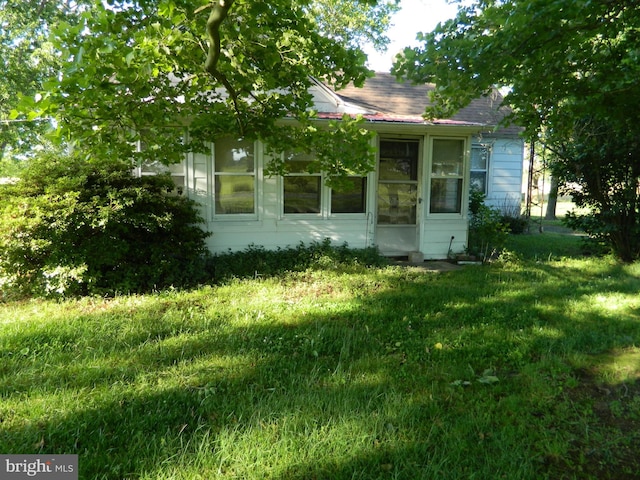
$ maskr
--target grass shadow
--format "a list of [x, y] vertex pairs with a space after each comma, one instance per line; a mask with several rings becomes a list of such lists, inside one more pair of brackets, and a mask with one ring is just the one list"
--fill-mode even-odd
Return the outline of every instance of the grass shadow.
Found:
[[[639, 306], [635, 296], [640, 283], [634, 270], [606, 261], [592, 265], [534, 262], [468, 268], [436, 275], [396, 267], [350, 274], [309, 272], [287, 278], [242, 282], [190, 292], [60, 305], [55, 315], [42, 304], [43, 314], [31, 322], [8, 322], [9, 311], [3, 312], [0, 378], [1, 450], [16, 453], [79, 453], [81, 478], [368, 478], [471, 478], [494, 478], [496, 472], [509, 478], [568, 478], [581, 471], [599, 478], [614, 478], [609, 466], [625, 473], [638, 466], [623, 452], [640, 439], [636, 431], [599, 423], [592, 400], [578, 392], [586, 385], [579, 375], [596, 353], [634, 350], [640, 342]], [[631, 399], [618, 405], [639, 428]], [[581, 428], [593, 428], [594, 442], [577, 441]], [[597, 365], [614, 364], [615, 359], [602, 358]], [[617, 404], [606, 403], [613, 418]], [[623, 385], [614, 375], [608, 385]], [[608, 437], [614, 432], [623, 432], [615, 441]], [[608, 463], [591, 462], [590, 458], [606, 459]], [[634, 356], [630, 368], [640, 369]], [[598, 455], [586, 455], [596, 447]]]

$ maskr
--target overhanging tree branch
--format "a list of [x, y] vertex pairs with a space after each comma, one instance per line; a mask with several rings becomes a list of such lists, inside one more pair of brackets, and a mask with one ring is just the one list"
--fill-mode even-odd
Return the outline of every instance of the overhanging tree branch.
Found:
[[[238, 94], [227, 78], [218, 68], [218, 64], [221, 53], [221, 44], [220, 27], [226, 18], [234, 0], [217, 0], [210, 5], [211, 11], [207, 21], [206, 28], [210, 39], [210, 43], [207, 56], [205, 63], [205, 70], [223, 85], [232, 99], [237, 116], [237, 120], [241, 135], [244, 131], [241, 119], [241, 114], [238, 103]], [[196, 12], [200, 11], [199, 8]]]

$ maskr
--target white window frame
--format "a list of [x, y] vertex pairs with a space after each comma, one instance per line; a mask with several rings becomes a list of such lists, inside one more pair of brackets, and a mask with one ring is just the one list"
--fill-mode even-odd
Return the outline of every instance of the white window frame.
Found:
[[[430, 216], [457, 218], [463, 216], [466, 211], [465, 203], [469, 197], [465, 190], [469, 187], [465, 179], [465, 172], [467, 172], [468, 158], [469, 154], [468, 149], [469, 142], [467, 137], [445, 136], [434, 136], [429, 139], [429, 166], [427, 182], [428, 182], [428, 196], [426, 205], [427, 215]], [[438, 180], [441, 179], [446, 179], [450, 180], [455, 179], [460, 181], [460, 209], [456, 212], [433, 212], [431, 208], [431, 204], [433, 196], [433, 180]], [[436, 172], [436, 165], [434, 161], [434, 143], [441, 140], [456, 141], [462, 142], [462, 160], [460, 166], [460, 171], [456, 175]]]
[[363, 176], [350, 176], [346, 178], [357, 180], [360, 179], [364, 181], [364, 192], [362, 192], [363, 200], [363, 211], [359, 212], [333, 212], [333, 201], [334, 189], [328, 188], [328, 214], [333, 217], [344, 218], [348, 216], [352, 217], [361, 218], [365, 216], [368, 210], [369, 192], [371, 181], [370, 175], [365, 175]]
[[[134, 175], [138, 177], [148, 176], [152, 176], [169, 173], [175, 185], [174, 190], [170, 193], [178, 195], [182, 195], [185, 193], [186, 181], [186, 173], [185, 162], [184, 160], [178, 163], [166, 165], [158, 161], [148, 162], [150, 161], [139, 161], [137, 166], [134, 169]], [[146, 147], [143, 141], [139, 140], [136, 143], [136, 151], [139, 153], [144, 151]]]
[[[358, 179], [362, 178], [365, 182], [364, 203], [364, 208], [363, 212], [332, 212], [332, 205], [333, 189], [325, 185], [326, 176], [324, 172], [318, 172], [310, 173], [306, 171], [290, 172], [280, 177], [280, 202], [281, 218], [286, 219], [310, 219], [347, 218], [363, 218], [367, 215], [369, 190], [371, 182], [369, 175], [348, 177]], [[320, 182], [319, 191], [319, 212], [309, 212], [293, 213], [285, 211], [285, 179], [292, 177], [318, 177]]]
[[[259, 172], [259, 165], [258, 161], [259, 153], [259, 146], [257, 141], [252, 141], [253, 153], [253, 170], [250, 172], [226, 172], [217, 170], [216, 165], [216, 142], [219, 146], [223, 139], [211, 143], [211, 193], [212, 197], [211, 202], [213, 219], [218, 220], [232, 221], [253, 220], [257, 219], [259, 208], [258, 182]], [[253, 212], [229, 213], [216, 211], [217, 201], [216, 184], [218, 176], [222, 177], [229, 176], [235, 176], [252, 177], [253, 181]], [[242, 138], [235, 141], [242, 142]], [[229, 140], [228, 137], [223, 140]]]
[[[469, 186], [470, 190], [473, 186], [473, 173], [484, 173], [484, 191], [481, 192], [488, 196], [490, 192], [490, 181], [489, 183], [490, 166], [492, 154], [492, 144], [473, 143], [471, 147], [471, 154], [469, 162], [470, 166]], [[484, 169], [473, 168], [473, 152], [479, 150], [484, 150], [486, 155], [486, 160]]]

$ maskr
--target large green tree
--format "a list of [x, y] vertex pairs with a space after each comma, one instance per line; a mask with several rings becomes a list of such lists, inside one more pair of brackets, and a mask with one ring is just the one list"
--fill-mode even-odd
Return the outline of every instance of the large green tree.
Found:
[[581, 204], [591, 207], [592, 214], [581, 225], [608, 242], [622, 259], [630, 261], [640, 256], [640, 222], [638, 191], [640, 154], [637, 145], [640, 133], [640, 9], [631, 0], [476, 0], [472, 4], [460, 8], [455, 18], [441, 24], [432, 32], [421, 35], [423, 46], [405, 50], [394, 66], [395, 73], [418, 82], [434, 82], [438, 85], [427, 113], [431, 116], [449, 115], [480, 95], [487, 95], [496, 86], [509, 88], [504, 103], [513, 109], [512, 119], [524, 127], [529, 138], [543, 141], [560, 161], [554, 163], [555, 173], [565, 180], [565, 189], [571, 190]]
[[[372, 169], [372, 158], [367, 142], [368, 136], [357, 119], [345, 118], [330, 123], [327, 128], [318, 128], [314, 122], [309, 90], [314, 77], [339, 88], [350, 82], [361, 85], [371, 73], [365, 66], [366, 57], [359, 43], [363, 39], [380, 38], [378, 45], [382, 48], [387, 41], [383, 35], [390, 16], [397, 8], [396, 1], [352, 0], [341, 5], [342, 16], [332, 20], [321, 12], [324, 2], [304, 0], [251, 1], [247, 0], [97, 0], [90, 7], [76, 9], [78, 22], [59, 21], [50, 25], [52, 45], [63, 64], [56, 76], [43, 83], [43, 93], [36, 103], [23, 102], [23, 107], [42, 116], [55, 116], [61, 137], [103, 157], [136, 158], [135, 145], [145, 144], [143, 156], [170, 162], [178, 161], [185, 149], [196, 149], [220, 135], [262, 139], [277, 151], [292, 149], [315, 151], [318, 161], [314, 167], [329, 171], [332, 177], [339, 178], [349, 172], [363, 172]], [[190, 133], [185, 143], [182, 133], [188, 124]], [[284, 126], [278, 122], [284, 118], [293, 120]], [[341, 2], [328, 2], [328, 6], [338, 7]], [[276, 172], [281, 165], [275, 164], [271, 166]], [[337, 145], [335, 152], [326, 145]]]
[[28, 104], [41, 89], [43, 81], [55, 74], [59, 67], [59, 59], [48, 39], [49, 25], [62, 21], [73, 22], [82, 3], [69, 0], [0, 0], [0, 67], [3, 71], [0, 75], [0, 161], [5, 154], [14, 156], [26, 153], [34, 146], [42, 143], [43, 135], [48, 127], [47, 119], [24, 116], [11, 115], [21, 101]]

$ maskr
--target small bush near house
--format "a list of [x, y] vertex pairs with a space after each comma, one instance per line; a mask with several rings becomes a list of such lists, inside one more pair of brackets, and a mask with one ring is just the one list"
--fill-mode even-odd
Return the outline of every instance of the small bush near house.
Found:
[[503, 223], [508, 229], [510, 234], [520, 234], [524, 233], [527, 229], [529, 222], [526, 218], [520, 215], [516, 216], [511, 215], [503, 213], [500, 218], [501, 223]]
[[485, 204], [485, 194], [475, 189], [470, 194], [469, 212], [470, 210], [469, 230], [468, 253], [475, 256], [483, 261], [485, 261], [503, 249], [510, 231], [508, 225], [503, 222], [503, 217], [502, 213], [499, 209], [490, 207]]
[[32, 161], [17, 184], [4, 187], [0, 192], [0, 286], [3, 291], [29, 295], [54, 295], [113, 294], [117, 292], [144, 292], [169, 286], [183, 286], [201, 279], [204, 274], [203, 259], [207, 251], [205, 241], [207, 234], [197, 226], [202, 221], [193, 202], [185, 198], [169, 194], [173, 187], [172, 179], [167, 176], [134, 177], [128, 164], [117, 162], [93, 162], [73, 156], [45, 155]]
[[501, 214], [500, 221], [509, 228], [509, 233], [514, 234], [522, 234], [527, 230], [529, 222], [527, 218], [522, 215], [520, 200], [512, 198], [506, 198], [500, 208]]
[[263, 247], [252, 245], [242, 251], [217, 254], [209, 259], [207, 270], [213, 282], [221, 282], [231, 278], [246, 278], [275, 276], [287, 272], [303, 271], [315, 267], [327, 268], [352, 265], [379, 266], [386, 265], [389, 261], [380, 254], [376, 248], [354, 249], [349, 248], [347, 244], [336, 246], [332, 245], [330, 239], [326, 239], [321, 242], [313, 242], [309, 244], [299, 243], [296, 247], [280, 248], [273, 250], [268, 250]]

